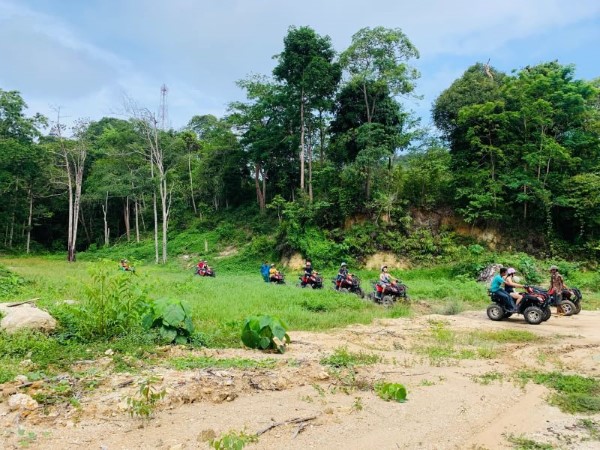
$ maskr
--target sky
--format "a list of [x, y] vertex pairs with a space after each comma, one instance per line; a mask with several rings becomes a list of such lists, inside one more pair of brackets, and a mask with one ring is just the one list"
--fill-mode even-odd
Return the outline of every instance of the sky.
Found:
[[489, 61], [497, 69], [506, 72], [552, 60], [575, 65], [577, 78], [592, 79], [600, 76], [600, 1], [594, 0], [283, 0], [0, 0], [0, 89], [19, 91], [29, 106], [29, 114], [40, 113], [55, 119], [57, 107], [66, 122], [82, 118], [97, 120], [104, 116], [124, 117], [125, 98], [133, 99], [140, 106], [158, 111], [161, 85], [167, 85], [168, 124], [177, 129], [183, 127], [193, 115], [213, 114], [221, 118], [230, 102], [244, 100], [244, 92], [234, 83], [252, 74], [270, 74], [276, 62], [272, 57], [282, 51], [284, 38], [289, 26], [311, 26], [318, 34], [330, 36], [335, 50], [341, 52], [347, 48], [354, 33], [365, 27], [401, 28], [418, 49], [421, 57], [412, 64], [422, 72], [415, 92], [421, 98], [401, 99], [426, 125], [430, 123], [431, 106], [436, 97], [472, 64]]

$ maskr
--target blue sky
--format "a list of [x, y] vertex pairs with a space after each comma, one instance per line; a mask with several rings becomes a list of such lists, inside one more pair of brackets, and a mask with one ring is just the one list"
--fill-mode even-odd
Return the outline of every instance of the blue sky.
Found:
[[414, 63], [422, 73], [416, 91], [424, 99], [408, 101], [407, 106], [429, 123], [431, 102], [473, 63], [490, 61], [493, 66], [506, 72], [550, 60], [576, 65], [578, 78], [590, 79], [600, 77], [600, 0], [454, 0], [375, 0], [367, 1], [349, 0], [0, 0], [0, 89], [21, 91], [32, 112], [40, 112], [50, 117], [57, 106], [70, 120], [123, 114], [124, 97], [129, 97], [142, 106], [157, 110], [160, 97], [160, 87], [164, 82], [169, 88], [168, 103], [170, 124], [176, 128], [182, 127], [195, 114], [223, 115], [229, 102], [245, 98], [234, 82], [252, 73], [269, 74], [274, 66], [272, 56], [282, 51], [283, 39], [290, 25], [311, 26], [320, 34], [330, 36], [337, 51], [342, 51], [349, 45], [352, 35], [362, 27], [382, 26], [402, 29], [421, 52], [421, 58]]

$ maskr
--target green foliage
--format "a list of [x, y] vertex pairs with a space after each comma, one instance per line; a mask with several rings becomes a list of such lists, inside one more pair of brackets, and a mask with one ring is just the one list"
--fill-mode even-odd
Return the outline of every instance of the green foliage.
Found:
[[264, 315], [262, 316], [254, 316], [246, 318], [242, 332], [241, 339], [245, 346], [252, 348], [257, 348], [262, 350], [271, 349], [276, 350], [282, 353], [286, 350], [286, 345], [290, 343], [290, 338], [287, 332], [287, 325], [277, 317]]
[[501, 330], [497, 331], [476, 331], [471, 333], [471, 337], [475, 339], [500, 343], [516, 343], [539, 342], [544, 339], [540, 336], [531, 332], [523, 330]]
[[516, 436], [512, 434], [507, 437], [508, 441], [515, 446], [514, 448], [518, 450], [553, 450], [554, 448], [552, 445], [538, 442], [527, 438], [524, 436]]
[[12, 272], [0, 264], [0, 298], [13, 298], [21, 292], [21, 287], [25, 284], [25, 280]]
[[194, 332], [194, 326], [190, 310], [186, 303], [179, 300], [175, 300], [166, 298], [161, 298], [150, 303], [148, 311], [141, 321], [145, 329], [158, 328], [159, 334], [163, 341], [170, 343], [185, 344], [190, 340]]
[[138, 278], [129, 273], [117, 270], [113, 261], [106, 261], [90, 266], [89, 273], [91, 281], [83, 285], [84, 299], [79, 303], [72, 305], [64, 305], [54, 310], [61, 322], [68, 332], [83, 340], [90, 341], [100, 339], [107, 339], [139, 330], [141, 326], [141, 319], [148, 306], [148, 298], [142, 287], [138, 285]]
[[356, 366], [369, 365], [375, 364], [381, 361], [381, 356], [374, 354], [369, 354], [361, 352], [357, 353], [349, 352], [347, 347], [339, 347], [335, 349], [333, 354], [320, 360], [320, 363], [335, 368], [347, 368]]
[[405, 387], [401, 384], [395, 383], [381, 382], [374, 385], [375, 391], [379, 397], [386, 401], [394, 400], [394, 401], [402, 403], [402, 402], [406, 401], [407, 395], [407, 391]]
[[131, 417], [138, 417], [146, 421], [152, 418], [155, 410], [159, 403], [166, 396], [166, 388], [159, 391], [156, 385], [160, 380], [156, 377], [148, 377], [138, 383], [139, 388], [137, 397], [128, 397], [127, 399], [128, 411]]
[[209, 443], [210, 447], [216, 450], [242, 450], [247, 444], [258, 442], [258, 437], [254, 434], [249, 434], [244, 431], [237, 432], [233, 430], [221, 436], [219, 439], [210, 440]]

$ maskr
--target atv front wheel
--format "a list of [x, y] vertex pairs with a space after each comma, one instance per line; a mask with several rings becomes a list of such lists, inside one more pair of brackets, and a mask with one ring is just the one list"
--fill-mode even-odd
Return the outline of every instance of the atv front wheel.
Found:
[[575, 315], [580, 313], [582, 309], [581, 302], [579, 301], [577, 302], [573, 302], [575, 306], [575, 311], [572, 313]]
[[381, 301], [382, 305], [387, 308], [393, 306], [394, 302], [394, 297], [390, 295], [384, 295]]
[[534, 325], [538, 325], [543, 321], [544, 313], [541, 308], [535, 306], [531, 306], [526, 308], [523, 314], [525, 319], [527, 323]]
[[569, 300], [562, 300], [557, 306], [557, 312], [564, 314], [566, 316], [570, 316], [574, 314], [575, 314], [576, 307], [574, 303]]

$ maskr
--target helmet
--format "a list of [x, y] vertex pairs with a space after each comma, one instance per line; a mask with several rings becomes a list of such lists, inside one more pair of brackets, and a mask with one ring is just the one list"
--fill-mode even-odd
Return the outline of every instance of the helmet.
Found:
[[507, 273], [509, 275], [516, 273], [516, 270], [515, 269], [511, 267], [512, 268], [508, 268]]
[[273, 262], [271, 265], [270, 263], [270, 267], [275, 267], [275, 265]]
[[381, 271], [384, 271], [382, 270], [387, 269], [387, 265], [383, 265], [382, 267], [381, 265]]
[[346, 262], [342, 262], [341, 265], [341, 267], [347, 266]]
[[556, 270], [558, 270], [558, 267], [556, 265], [552, 265], [549, 270], [551, 271]]

